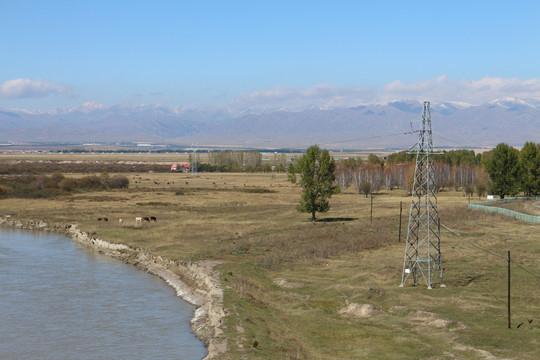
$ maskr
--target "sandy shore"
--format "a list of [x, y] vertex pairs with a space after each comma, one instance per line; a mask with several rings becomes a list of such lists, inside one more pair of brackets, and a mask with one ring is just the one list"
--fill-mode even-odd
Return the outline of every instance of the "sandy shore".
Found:
[[223, 306], [223, 291], [220, 285], [219, 276], [213, 269], [218, 262], [205, 261], [194, 263], [178, 263], [150, 253], [139, 248], [135, 248], [122, 244], [116, 244], [94, 237], [78, 229], [77, 225], [68, 225], [64, 226], [50, 225], [42, 221], [27, 221], [23, 222], [9, 217], [0, 217], [0, 226], [24, 230], [36, 230], [54, 232], [71, 237], [75, 241], [86, 247], [107, 255], [160, 277], [176, 290], [177, 295], [197, 307], [191, 322], [191, 328], [198, 338], [204, 342], [208, 350], [207, 359], [218, 358], [226, 349], [226, 342], [222, 329], [222, 319], [225, 314]]

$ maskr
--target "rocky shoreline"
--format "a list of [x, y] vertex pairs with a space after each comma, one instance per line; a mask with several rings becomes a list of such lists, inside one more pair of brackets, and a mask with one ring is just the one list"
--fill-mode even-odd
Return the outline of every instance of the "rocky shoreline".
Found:
[[197, 307], [191, 322], [191, 328], [195, 335], [205, 343], [208, 353], [205, 359], [216, 358], [225, 351], [227, 346], [222, 327], [222, 319], [225, 314], [223, 306], [223, 294], [218, 275], [213, 269], [219, 262], [205, 261], [194, 263], [179, 263], [150, 253], [142, 249], [131, 247], [127, 245], [111, 243], [99, 238], [94, 237], [78, 229], [76, 225], [61, 226], [48, 224], [43, 221], [21, 221], [7, 217], [0, 217], [0, 227], [24, 230], [54, 232], [70, 237], [76, 242], [86, 247], [107, 255], [160, 277], [176, 290], [177, 295]]

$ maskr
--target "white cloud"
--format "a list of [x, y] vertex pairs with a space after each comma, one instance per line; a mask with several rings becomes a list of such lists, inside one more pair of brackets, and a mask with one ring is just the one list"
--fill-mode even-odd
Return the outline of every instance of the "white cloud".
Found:
[[252, 111], [273, 111], [280, 110], [297, 111], [314, 108], [321, 109], [325, 109], [343, 107], [350, 107], [362, 104], [370, 100], [374, 100], [374, 96], [376, 89], [367, 87], [363, 88], [359, 87], [338, 88], [330, 84], [320, 84], [313, 87], [305, 89], [288, 87], [279, 87], [270, 89], [260, 90], [248, 94], [244, 94], [234, 99], [226, 105], [232, 110], [237, 111], [249, 110]]
[[478, 80], [468, 80], [456, 81], [451, 79], [446, 76], [441, 76], [436, 78], [424, 81], [407, 84], [400, 81], [396, 81], [389, 84], [384, 87], [380, 98], [386, 100], [399, 100], [404, 99], [429, 100], [434, 102], [451, 101], [466, 102], [472, 104], [482, 104], [496, 99], [507, 98], [540, 98], [540, 79], [531, 79], [523, 80], [516, 78], [496, 78], [488, 77]]
[[304, 88], [280, 87], [255, 91], [251, 93], [238, 96], [225, 106], [235, 112], [249, 111], [258, 112], [282, 110], [297, 111], [314, 108], [321, 109], [352, 107], [366, 104], [383, 103], [391, 101], [412, 100], [438, 102], [461, 102], [476, 105], [486, 103], [495, 99], [510, 98], [540, 98], [540, 79], [495, 78], [489, 77], [478, 80], [468, 80], [456, 81], [444, 75], [438, 77], [418, 82], [408, 83], [398, 80], [385, 85], [382, 89], [370, 87], [351, 87], [341, 88], [328, 84], [320, 84], [310, 88]]
[[64, 94], [70, 96], [72, 91], [69, 86], [62, 84], [57, 84], [43, 80], [19, 79], [15, 79], [6, 81], [0, 85], [0, 98], [9, 99], [38, 98], [44, 97], [53, 94]]

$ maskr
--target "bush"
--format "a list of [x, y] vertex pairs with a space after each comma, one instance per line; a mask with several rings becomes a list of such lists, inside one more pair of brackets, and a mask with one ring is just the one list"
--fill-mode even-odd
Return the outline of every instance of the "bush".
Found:
[[60, 189], [67, 191], [72, 191], [78, 188], [78, 182], [76, 179], [70, 178], [65, 178], [58, 184]]
[[468, 196], [472, 196], [474, 192], [474, 186], [471, 184], [465, 184], [464, 189], [466, 195]]
[[365, 196], [366, 198], [371, 192], [371, 188], [372, 186], [370, 182], [362, 182], [359, 187], [360, 193], [363, 193]]
[[51, 180], [52, 180], [58, 184], [59, 183], [66, 178], [65, 177], [63, 174], [56, 172], [51, 175]]
[[110, 178], [108, 180], [108, 186], [113, 189], [115, 189], [128, 188], [129, 184], [129, 180], [126, 176], [122, 175], [117, 175]]
[[9, 186], [5, 185], [0, 185], [0, 195], [8, 195], [12, 193], [13, 192], [13, 188]]
[[99, 176], [91, 175], [93, 176], [88, 176], [81, 178], [77, 181], [79, 186], [78, 187], [82, 189], [97, 189], [95, 190], [104, 189], [105, 185], [102, 181]]

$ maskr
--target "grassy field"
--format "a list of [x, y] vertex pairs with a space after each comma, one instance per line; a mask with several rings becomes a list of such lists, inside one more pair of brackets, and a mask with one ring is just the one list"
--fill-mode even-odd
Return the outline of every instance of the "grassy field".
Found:
[[[538, 359], [540, 351], [540, 226], [527, 224], [508, 218], [467, 210], [468, 199], [458, 192], [440, 192], [438, 202], [442, 225], [441, 244], [444, 260], [446, 288], [427, 289], [425, 285], [400, 287], [410, 198], [402, 190], [382, 191], [373, 197], [373, 217], [370, 221], [370, 200], [350, 189], [332, 197], [330, 210], [315, 223], [309, 221], [310, 215], [295, 211], [301, 189], [287, 181], [285, 174], [246, 174], [200, 173], [197, 178], [187, 174], [129, 173], [130, 189], [81, 193], [49, 199], [2, 199], [0, 214], [27, 220], [41, 219], [57, 225], [76, 223], [83, 230], [107, 240], [145, 248], [156, 254], [184, 262], [218, 258], [226, 309], [225, 330], [228, 340], [227, 359], [250, 359]], [[506, 292], [507, 250], [512, 252], [512, 329], [507, 328]], [[398, 244], [399, 203], [403, 202], [402, 242]], [[135, 224], [136, 216], [156, 216], [158, 222]], [[97, 221], [97, 217], [109, 217], [107, 223]]]

